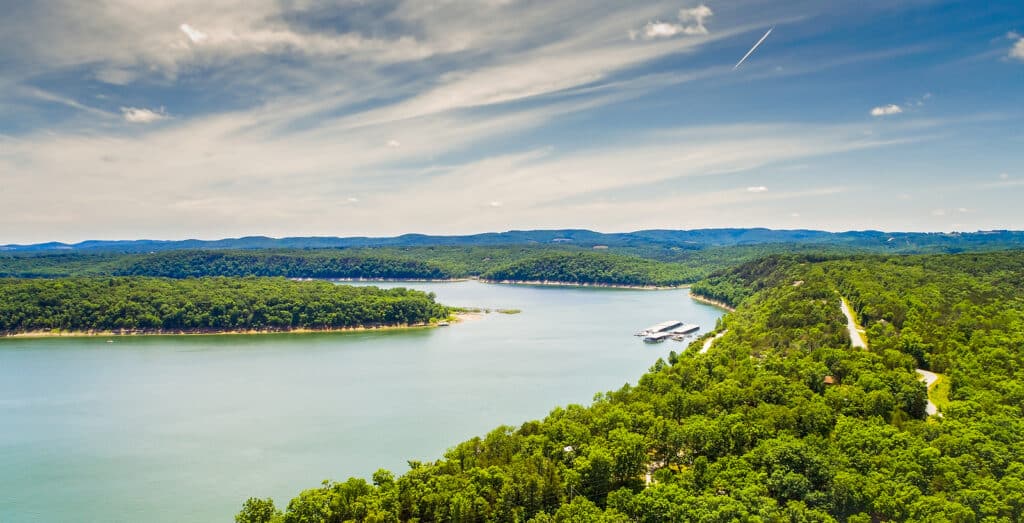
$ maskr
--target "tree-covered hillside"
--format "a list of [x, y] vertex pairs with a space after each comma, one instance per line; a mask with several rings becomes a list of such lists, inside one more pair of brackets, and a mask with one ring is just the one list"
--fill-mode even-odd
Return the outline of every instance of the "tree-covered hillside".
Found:
[[178, 280], [155, 278], [85, 277], [54, 280], [0, 279], [0, 335], [36, 332], [122, 331], [147, 333], [214, 332], [260, 330], [286, 331], [297, 329], [336, 329], [365, 326], [413, 325], [448, 317], [449, 309], [435, 302], [432, 294], [403, 289], [382, 290], [374, 287], [340, 286], [325, 282], [296, 282], [278, 278], [224, 278], [220, 277]]
[[[294, 278], [437, 279], [480, 277], [498, 280], [545, 280], [558, 282], [633, 285], [675, 285], [695, 282], [713, 273], [772, 255], [787, 256], [800, 255], [812, 260], [856, 254], [929, 250], [972, 250], [980, 252], [1016, 238], [1012, 233], [992, 235], [992, 242], [981, 241], [991, 236], [919, 235], [930, 240], [922, 247], [912, 243], [879, 241], [876, 234], [847, 233], [844, 243], [833, 237], [833, 243], [767, 243], [763, 239], [792, 236], [812, 240], [818, 236], [803, 234], [777, 235], [775, 231], [737, 229], [708, 231], [650, 231], [624, 234], [625, 240], [609, 245], [591, 245], [584, 242], [541, 243], [524, 241], [530, 234], [508, 236], [526, 242], [503, 245], [431, 245], [330, 248], [256, 248], [258, 242], [245, 249], [169, 249], [150, 252], [116, 252], [99, 249], [0, 253], [0, 277], [37, 278], [113, 275], [131, 275], [182, 278], [208, 276], [282, 276]], [[683, 241], [691, 236], [705, 243]], [[575, 238], [593, 238], [580, 232]], [[947, 245], [939, 241], [944, 239], [955, 243]], [[731, 239], [726, 245], [715, 244]]]
[[[681, 257], [677, 260], [653, 260], [630, 254], [620, 254], [560, 245], [559, 246], [435, 247], [306, 250], [294, 249], [257, 250], [181, 250], [141, 254], [61, 254], [0, 256], [0, 277], [41, 278], [106, 275], [184, 278], [210, 276], [280, 276], [299, 278], [426, 279], [431, 280], [476, 277], [495, 279], [543, 279], [571, 283], [597, 283], [643, 285], [673, 285], [694, 281], [716, 268], [730, 265], [757, 255], [759, 251], [745, 248], [743, 253], [716, 251], [712, 254], [687, 256], [675, 251], [654, 251], [643, 253], [664, 258]], [[503, 274], [517, 274], [520, 278], [502, 278]]]
[[703, 274], [703, 270], [676, 263], [668, 263], [634, 257], [586, 252], [558, 252], [534, 255], [484, 273], [481, 278], [492, 281], [544, 281], [579, 284], [600, 284], [646, 286], [674, 286], [694, 281]]
[[456, 276], [453, 272], [437, 264], [385, 252], [379, 253], [332, 251], [171, 251], [145, 256], [134, 257], [116, 269], [115, 274], [181, 278], [211, 276], [280, 276], [296, 278], [436, 279], [447, 279]]
[[[722, 320], [721, 336], [702, 354], [703, 339], [656, 365], [634, 385], [599, 395], [592, 405], [556, 408], [545, 419], [496, 429], [488, 435], [458, 444], [433, 463], [410, 462], [411, 470], [400, 476], [381, 470], [371, 478], [332, 482], [300, 493], [281, 514], [268, 500], [249, 499], [236, 521], [336, 522], [353, 521], [556, 522], [773, 521], [1021, 521], [1024, 514], [1024, 253], [818, 260], [783, 256], [756, 262], [706, 285], [740, 306]], [[926, 417], [927, 390], [914, 373], [921, 365], [946, 374], [952, 388], [941, 416]], [[868, 331], [868, 350], [851, 349], [839, 298], [848, 297]]]

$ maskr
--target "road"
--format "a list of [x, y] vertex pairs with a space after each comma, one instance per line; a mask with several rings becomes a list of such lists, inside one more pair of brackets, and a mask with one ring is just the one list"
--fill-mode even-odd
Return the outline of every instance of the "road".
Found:
[[847, 320], [847, 327], [852, 347], [867, 350], [867, 345], [861, 330], [857, 324], [845, 298], [841, 298], [841, 309]]
[[[856, 322], [845, 298], [841, 298], [841, 309], [847, 320], [847, 327], [852, 347], [867, 350], [866, 338], [863, 336], [864, 330], [858, 326]], [[929, 397], [927, 401], [926, 412], [929, 416], [942, 416], [937, 407], [931, 400], [930, 395], [932, 385], [938, 381], [939, 377], [937, 374], [921, 369], [915, 369], [916, 372], [925, 383], [928, 390]]]
[[729, 331], [727, 329], [720, 332], [714, 336], [704, 341], [702, 348], [700, 351], [702, 354], [707, 352], [711, 347], [714, 341], [721, 337]]
[[938, 381], [939, 375], [929, 371], [921, 369], [915, 369], [916, 373], [919, 375], [921, 380], [925, 382], [929, 395], [926, 408], [926, 411], [929, 416], [937, 415], [941, 416], [936, 405], [931, 400], [930, 395], [932, 386]]

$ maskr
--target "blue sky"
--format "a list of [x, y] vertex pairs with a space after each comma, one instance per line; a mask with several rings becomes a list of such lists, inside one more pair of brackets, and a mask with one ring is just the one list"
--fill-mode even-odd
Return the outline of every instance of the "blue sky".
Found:
[[[214, 0], [0, 2], [0, 150], [0, 243], [138, 238], [215, 238], [246, 235], [389, 235], [410, 232], [453, 234], [514, 229], [577, 227], [608, 231], [748, 226], [837, 230], [866, 229], [937, 231], [1024, 227], [1024, 3], [915, 1], [595, 1], [455, 0], [414, 1]], [[774, 31], [740, 68], [733, 65], [773, 25]]]

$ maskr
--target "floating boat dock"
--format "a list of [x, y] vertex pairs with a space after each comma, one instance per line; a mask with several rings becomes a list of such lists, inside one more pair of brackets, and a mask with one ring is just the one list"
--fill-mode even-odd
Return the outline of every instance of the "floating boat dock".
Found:
[[693, 324], [684, 324], [674, 328], [670, 331], [672, 334], [679, 335], [685, 335], [690, 334], [696, 332], [700, 329], [699, 325]]
[[671, 331], [673, 329], [684, 325], [683, 321], [671, 320], [654, 325], [635, 334], [638, 336], [647, 336], [653, 334]]
[[688, 335], [696, 332], [700, 330], [700, 326], [695, 324], [690, 324], [677, 320], [670, 320], [654, 325], [636, 333], [636, 336], [643, 337], [643, 341], [651, 343], [655, 343], [664, 341], [670, 338], [680, 342]]
[[649, 343], [655, 343], [662, 342], [669, 338], [673, 336], [670, 332], [659, 332], [655, 333], [651, 333], [644, 336], [643, 341]]

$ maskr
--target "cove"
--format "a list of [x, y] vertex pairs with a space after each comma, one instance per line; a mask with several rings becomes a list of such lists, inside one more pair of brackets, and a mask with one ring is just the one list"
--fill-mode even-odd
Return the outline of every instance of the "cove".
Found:
[[293, 495], [328, 478], [368, 477], [381, 466], [399, 474], [407, 470], [406, 460], [435, 460], [450, 446], [504, 424], [516, 426], [568, 403], [589, 404], [594, 394], [635, 382], [656, 360], [685, 347], [682, 343], [645, 344], [631, 334], [662, 320], [677, 319], [699, 324], [706, 333], [723, 311], [691, 300], [686, 289], [657, 291], [505, 285], [466, 282], [380, 282], [383, 287], [404, 286], [436, 293], [440, 302], [457, 306], [520, 309], [521, 314], [493, 314], [448, 327], [415, 330], [320, 334], [231, 336], [174, 336], [113, 338], [0, 339], [0, 522], [94, 521], [230, 521], [248, 496], [273, 497], [282, 508]]

